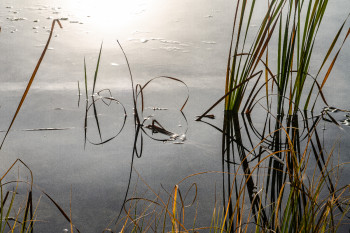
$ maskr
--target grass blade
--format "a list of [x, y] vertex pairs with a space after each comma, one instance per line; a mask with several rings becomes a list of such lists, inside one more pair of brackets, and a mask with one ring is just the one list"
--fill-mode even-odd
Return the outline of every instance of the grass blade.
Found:
[[26, 97], [33, 82], [37, 72], [44, 57], [49, 45], [53, 32], [56, 21], [59, 25], [61, 29], [63, 27], [58, 19], [54, 19], [52, 23], [50, 34], [48, 38], [48, 40], [41, 55], [33, 72], [31, 77], [23, 94], [19, 104], [16, 111], [8, 128], [0, 146], [0, 151], [10, 130], [19, 112]]

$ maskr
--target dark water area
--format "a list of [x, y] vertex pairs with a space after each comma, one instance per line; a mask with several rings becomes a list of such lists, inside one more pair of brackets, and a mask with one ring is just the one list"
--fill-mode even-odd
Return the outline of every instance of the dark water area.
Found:
[[[292, 126], [299, 129], [300, 138], [296, 140], [301, 153], [310, 156], [304, 179], [312, 179], [313, 174], [320, 174], [314, 150], [307, 138], [308, 129], [316, 130], [318, 139], [313, 135], [311, 140], [319, 154], [318, 141], [324, 149], [324, 155], [334, 154], [327, 167], [349, 162], [349, 143], [350, 129], [347, 122], [350, 106], [348, 99], [350, 47], [349, 42], [345, 43], [330, 77], [324, 88], [324, 94], [329, 104], [338, 108], [338, 112], [322, 111], [324, 104], [320, 100], [314, 112], [301, 113], [296, 120], [298, 127], [289, 122], [287, 116], [281, 117], [269, 112], [258, 104], [250, 115], [230, 116], [223, 111], [224, 105], [220, 104], [210, 112], [216, 119], [205, 118], [200, 122], [194, 120], [224, 94], [225, 77], [234, 8], [234, 4], [228, 1], [166, 1], [133, 1], [119, 5], [108, 2], [34, 1], [17, 1], [0, 2], [0, 67], [2, 71], [0, 82], [0, 136], [4, 136], [32, 72], [45, 45], [53, 18], [61, 19], [63, 29], [56, 27], [48, 50], [21, 110], [0, 152], [0, 171], [1, 177], [18, 157], [33, 171], [35, 187], [33, 193], [35, 205], [41, 196], [36, 213], [38, 222], [33, 226], [36, 232], [65, 232], [70, 229], [70, 225], [55, 206], [40, 190], [45, 190], [68, 214], [71, 208], [73, 222], [80, 232], [102, 232], [105, 228], [121, 231], [122, 223], [113, 229], [128, 190], [127, 198], [140, 197], [155, 200], [156, 196], [151, 189], [167, 201], [176, 184], [191, 174], [205, 173], [188, 178], [178, 185], [183, 197], [189, 189], [185, 203], [191, 203], [195, 196], [194, 183], [198, 190], [195, 204], [186, 209], [186, 226], [191, 227], [197, 211], [196, 226], [210, 227], [214, 206], [223, 207], [228, 201], [230, 188], [236, 172], [237, 185], [247, 183], [243, 208], [245, 216], [257, 202], [251, 198], [260, 193], [264, 204], [268, 206], [273, 200], [271, 192], [277, 192], [279, 183], [269, 180], [271, 163], [283, 171], [287, 166], [272, 156], [261, 163], [259, 169], [254, 169], [261, 159], [277, 149], [274, 137], [281, 138], [279, 150], [284, 150], [286, 136], [282, 129], [280, 135], [271, 134], [276, 128]], [[325, 54], [324, 43], [328, 46], [340, 24], [346, 17], [350, 8], [347, 0], [330, 3], [328, 16], [320, 30], [320, 38], [315, 45], [315, 59], [310, 72], [317, 69], [322, 60], [317, 58]], [[144, 122], [142, 128], [135, 127], [134, 105], [128, 67], [122, 52], [117, 43], [117, 38], [128, 56], [135, 83], [143, 85], [152, 78], [164, 75], [178, 78], [187, 84], [165, 78], [152, 81], [144, 91], [144, 110], [140, 118]], [[108, 98], [100, 99], [96, 96], [96, 114], [92, 105], [86, 113], [84, 70], [84, 56], [87, 64], [88, 105], [92, 104], [93, 80], [99, 49], [103, 40], [103, 48], [95, 92], [103, 90], [100, 94]], [[338, 188], [348, 185], [349, 167], [345, 163], [333, 177]], [[23, 165], [17, 167], [7, 176], [6, 180], [30, 180], [30, 174]], [[28, 186], [20, 184], [17, 193], [25, 200]], [[249, 167], [252, 174], [251, 179], [244, 175]], [[348, 225], [342, 225], [338, 232], [346, 232]], [[253, 20], [253, 27], [258, 23], [258, 14]], [[180, 111], [189, 94], [189, 98], [184, 109]], [[287, 202], [288, 188], [282, 202]], [[14, 189], [16, 185], [10, 184], [8, 190]], [[137, 106], [141, 113], [140, 97]], [[99, 131], [95, 122], [98, 115]], [[109, 141], [100, 145], [101, 139]], [[135, 146], [140, 154], [134, 154]], [[152, 120], [158, 121], [152, 126]], [[283, 176], [277, 172], [275, 176]]]

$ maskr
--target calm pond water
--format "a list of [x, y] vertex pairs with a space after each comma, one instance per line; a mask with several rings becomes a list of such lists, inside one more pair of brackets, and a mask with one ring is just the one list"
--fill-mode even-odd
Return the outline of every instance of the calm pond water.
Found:
[[[223, 95], [227, 60], [234, 8], [232, 1], [188, 0], [173, 1], [146, 0], [119, 1], [19, 0], [1, 0], [0, 5], [0, 67], [1, 71], [0, 88], [0, 130], [6, 131], [31, 74], [45, 45], [53, 19], [61, 19], [63, 30], [56, 26], [51, 43], [26, 100], [0, 153], [0, 162], [1, 175], [18, 158], [24, 161], [33, 172], [34, 183], [50, 195], [65, 211], [69, 212], [70, 191], [72, 194], [72, 219], [81, 232], [102, 232], [118, 215], [127, 189], [131, 167], [135, 133], [132, 92], [127, 64], [116, 40], [121, 43], [130, 63], [135, 83], [145, 84], [151, 78], [164, 75], [179, 78], [188, 86], [190, 97], [182, 115], [179, 110], [186, 100], [188, 89], [181, 83], [165, 79], [154, 80], [145, 90], [145, 117], [153, 115], [167, 130], [186, 137], [185, 141], [177, 139], [178, 143], [157, 141], [143, 133], [143, 152], [140, 158], [134, 157], [131, 183], [130, 198], [136, 184], [140, 196], [154, 198], [146, 186], [138, 177], [137, 173], [157, 192], [171, 192], [175, 184], [190, 174], [207, 171], [222, 171], [222, 133], [211, 126], [193, 120]], [[97, 103], [102, 136], [104, 140], [114, 136], [123, 128], [119, 135], [108, 143], [97, 146], [88, 142], [100, 142], [92, 109], [88, 113], [87, 143], [84, 147], [85, 98], [84, 77], [84, 56], [87, 64], [88, 89], [91, 94], [99, 48], [103, 41], [103, 47], [96, 90], [109, 89], [114, 97], [125, 106], [127, 117], [123, 127], [124, 113], [122, 107], [114, 102], [109, 107], [100, 100]], [[346, 42], [343, 48], [324, 91], [328, 103], [341, 109], [350, 109], [348, 90], [350, 86], [350, 43]], [[216, 195], [222, 197], [222, 174], [208, 174], [189, 179], [180, 186], [184, 193], [195, 181], [198, 186], [198, 225], [210, 226]], [[316, 71], [321, 59], [339, 27], [349, 12], [350, 4], [348, 0], [334, 0], [329, 3], [328, 13], [320, 30], [311, 71]], [[322, 141], [328, 149], [336, 143], [341, 162], [349, 162], [349, 141], [350, 129], [345, 125], [340, 128], [331, 123], [322, 120], [319, 125]], [[39, 221], [34, 225], [37, 232], [62, 232], [70, 226], [48, 199], [42, 198], [37, 212]], [[262, 132], [266, 114], [265, 110], [258, 107], [252, 115], [253, 126]], [[224, 116], [223, 105], [219, 105], [212, 112], [217, 118], [206, 121], [222, 129]], [[244, 126], [245, 116], [238, 118], [242, 127], [243, 140], [251, 150], [261, 139], [253, 135], [251, 144]], [[149, 129], [143, 129], [151, 136], [161, 140], [170, 136], [153, 134]], [[345, 112], [339, 112], [332, 115], [339, 122], [345, 119]], [[26, 180], [29, 174], [22, 168], [19, 177]], [[343, 168], [341, 178], [350, 175], [348, 167]], [[260, 17], [258, 13], [253, 20], [253, 28], [258, 22]], [[319, 114], [324, 105], [320, 104], [314, 114]], [[259, 1], [260, 12], [266, 6]], [[341, 179], [340, 184], [348, 184], [347, 179]], [[78, 81], [82, 95], [79, 101]], [[194, 215], [195, 209], [191, 209], [188, 216]], [[17, 177], [17, 172], [13, 172], [11, 179]], [[41, 192], [35, 191], [35, 200]], [[26, 193], [24, 188], [18, 192]], [[252, 134], [253, 128], [247, 127]], [[110, 95], [106, 90], [103, 95]], [[50, 128], [61, 130], [44, 130]]]

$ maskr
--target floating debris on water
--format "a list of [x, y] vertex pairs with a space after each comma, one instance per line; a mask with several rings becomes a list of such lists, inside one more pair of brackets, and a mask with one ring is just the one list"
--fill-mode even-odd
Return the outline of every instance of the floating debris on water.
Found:
[[162, 43], [171, 44], [181, 44], [179, 41], [171, 40], [160, 39], [159, 41]]
[[152, 107], [149, 108], [155, 111], [158, 110], [168, 110], [168, 108]]
[[180, 141], [177, 141], [173, 142], [173, 144], [184, 144], [184, 142]]
[[69, 21], [69, 23], [76, 24], [82, 24], [84, 23], [76, 20], [71, 20], [73, 21]]
[[133, 34], [146, 33], [151, 33], [147, 31], [142, 31], [136, 30], [131, 33]]
[[37, 22], [36, 23], [40, 21], [39, 19], [35, 19], [37, 20], [33, 20], [33, 22]]
[[202, 118], [206, 118], [215, 119], [215, 115], [213, 114], [206, 114], [208, 115], [200, 116], [198, 115], [195, 117], [200, 118], [201, 117]]
[[161, 41], [162, 40], [166, 40], [164, 38], [154, 37], [149, 39], [150, 40], [157, 40]]
[[55, 110], [63, 110], [63, 108], [59, 107], [55, 108], [53, 109]]
[[177, 138], [178, 140], [179, 138], [182, 142], [186, 140], [187, 139], [185, 134], [183, 134], [178, 137]]
[[54, 50], [54, 48], [52, 47], [48, 47], [47, 51], [48, 50]]
[[164, 49], [170, 52], [177, 51], [181, 51], [182, 49], [178, 47], [161, 47], [159, 48]]
[[18, 29], [15, 29], [10, 32], [13, 33], [14, 33], [18, 31]]
[[330, 106], [331, 107], [324, 107], [323, 110], [325, 111], [332, 112], [333, 113], [338, 112], [339, 109], [338, 109], [334, 107]]
[[14, 7], [12, 6], [7, 6], [4, 8], [11, 9]]
[[49, 16], [45, 19], [53, 19], [53, 17], [51, 16]]
[[38, 29], [40, 27], [36, 26], [33, 26], [32, 30], [33, 29]]
[[69, 127], [65, 128], [42, 128], [26, 129], [21, 130], [23, 131], [52, 131], [61, 130], [65, 130], [72, 129], [72, 127]]
[[186, 136], [187, 135], [183, 134], [180, 135], [169, 131], [164, 128], [155, 120], [153, 120], [152, 123], [144, 127], [151, 130], [153, 135], [154, 134], [158, 133], [163, 134], [169, 136], [169, 139], [163, 141], [173, 141], [173, 143], [177, 144], [181, 144], [186, 140]]
[[7, 17], [8, 20], [13, 21], [20, 21], [27, 20], [27, 18], [21, 17], [14, 17], [16, 18]]
[[[148, 117], [144, 117], [144, 119], [145, 121], [150, 119], [155, 116], [153, 115], [149, 115]], [[134, 109], [134, 108], [133, 107], [133, 109]]]
[[215, 16], [211, 15], [207, 15], [203, 17], [207, 18], [213, 18]]
[[146, 43], [150, 40], [146, 39], [143, 38], [139, 40], [141, 41], [140, 42], [142, 43]]
[[59, 19], [61, 20], [68, 20], [68, 17], [63, 17], [61, 18]]
[[111, 63], [112, 66], [119, 66], [119, 64], [117, 63]]
[[216, 44], [216, 42], [214, 41], [201, 41], [202, 43], [209, 44]]
[[170, 136], [170, 138], [174, 138], [179, 136], [178, 135], [169, 131], [168, 131], [161, 126], [158, 126], [153, 123], [151, 124], [146, 126], [145, 128], [152, 130], [152, 133], [159, 133]]
[[[322, 114], [326, 113], [332, 120], [330, 120], [324, 119], [324, 120], [332, 122], [336, 122], [335, 121], [331, 116], [329, 113], [332, 113], [343, 112], [347, 114], [343, 115], [347, 118], [343, 120], [338, 121], [343, 125], [350, 126], [350, 111], [345, 109], [342, 109], [331, 106], [327, 106], [323, 108]], [[337, 122], [338, 126], [340, 125]]]
[[343, 123], [341, 124], [348, 126], [350, 126], [350, 119], [346, 119], [340, 122]]

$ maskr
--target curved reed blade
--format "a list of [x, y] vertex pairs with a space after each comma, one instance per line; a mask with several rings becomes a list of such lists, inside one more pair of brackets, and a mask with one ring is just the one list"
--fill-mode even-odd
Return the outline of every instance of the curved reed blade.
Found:
[[47, 50], [53, 34], [53, 32], [56, 22], [59, 24], [60, 28], [62, 28], [62, 26], [59, 20], [58, 19], [54, 19], [52, 23], [51, 29], [47, 42], [41, 55], [33, 72], [31, 77], [23, 94], [19, 104], [16, 111], [8, 128], [0, 146], [0, 151], [10, 130], [19, 112], [26, 97], [33, 82], [37, 72], [44, 57]]
[[166, 76], [161, 76], [153, 78], [148, 81], [141, 87], [139, 92], [136, 92], [136, 101], [138, 97], [141, 93], [142, 103], [142, 111], [144, 107], [143, 94], [144, 89], [149, 85], [147, 84], [149, 84], [156, 79], [161, 79], [161, 78], [173, 80], [181, 83], [186, 87], [187, 91], [187, 96], [180, 110], [181, 112], [184, 109], [188, 101], [189, 97], [189, 89], [186, 83], [181, 80], [177, 78]]
[[[108, 97], [98, 96], [101, 98], [94, 100], [94, 102], [90, 104], [90, 105], [87, 109], [86, 114], [86, 116], [90, 108], [94, 106], [96, 101], [101, 101], [108, 106], [113, 102], [121, 106], [123, 110], [124, 117], [123, 119], [123, 123], [121, 127], [117, 133], [115, 135], [103, 140], [101, 137], [101, 141], [101, 142], [96, 143], [91, 141], [86, 137], [86, 140], [90, 141], [88, 142], [94, 145], [102, 145], [114, 139], [115, 138], [122, 132], [126, 122], [127, 116], [126, 110], [123, 104], [116, 99], [112, 97]], [[99, 91], [98, 94], [99, 96], [99, 93], [102, 91]], [[96, 111], [96, 113], [95, 116], [97, 113]], [[87, 121], [86, 124], [87, 126]], [[87, 127], [86, 130], [87, 132]], [[101, 136], [101, 134], [99, 135]], [[110, 102], [107, 102], [108, 101]]]
[[141, 122], [139, 118], [139, 116], [137, 110], [137, 104], [136, 93], [134, 89], [134, 82], [132, 74], [130, 65], [128, 59], [124, 50], [119, 41], [117, 39], [117, 42], [120, 48], [121, 49], [127, 64], [129, 72], [129, 74], [131, 82], [133, 98], [134, 108], [134, 114], [135, 126], [136, 128], [136, 124], [140, 124]]

